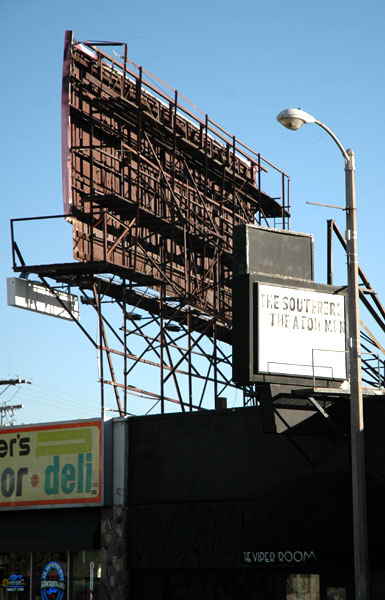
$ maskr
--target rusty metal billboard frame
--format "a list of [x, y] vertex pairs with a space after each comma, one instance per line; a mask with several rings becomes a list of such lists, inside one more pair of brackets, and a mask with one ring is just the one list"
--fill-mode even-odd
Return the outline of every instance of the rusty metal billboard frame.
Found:
[[[288, 227], [288, 176], [223, 129], [206, 115], [204, 121], [179, 102], [177, 90], [172, 98], [147, 79], [141, 66], [136, 71], [127, 68], [127, 51], [125, 46], [123, 64], [106, 54], [101, 48], [90, 43], [75, 43], [68, 32], [66, 37], [63, 84], [63, 165], [64, 211], [76, 217], [72, 220], [74, 258], [85, 263], [104, 262], [119, 270], [126, 279], [148, 284], [169, 297], [184, 298], [186, 303], [215, 317], [219, 316], [231, 327], [232, 238], [234, 225], [242, 222], [277, 223], [284, 229]], [[269, 168], [277, 173], [281, 203], [262, 191], [262, 178]]]
[[[62, 99], [62, 165], [64, 217], [72, 229], [74, 262], [26, 265], [12, 230], [14, 270], [37, 273], [49, 286], [48, 279], [80, 289], [84, 302], [96, 310], [99, 321], [99, 338], [93, 342], [100, 352], [102, 408], [106, 383], [112, 386], [120, 415], [129, 412], [128, 395], [132, 393], [153, 399], [163, 413], [167, 402], [175, 402], [184, 410], [198, 410], [206, 404], [204, 398], [209, 395], [213, 405], [235, 385], [231, 382], [233, 227], [241, 223], [254, 223], [288, 229], [290, 212], [289, 179], [287, 174], [195, 107], [185, 98], [129, 59], [126, 43], [79, 41], [67, 30], [64, 47]], [[145, 364], [157, 368], [159, 375], [158, 393], [132, 385], [135, 367]], [[121, 313], [118, 322], [110, 323], [104, 309], [112, 302]], [[105, 52], [108, 47], [118, 48], [122, 55], [112, 56]], [[254, 402], [254, 392], [246, 389], [245, 403]], [[129, 343], [134, 337], [141, 340], [141, 349]], [[193, 380], [201, 380], [199, 394], [193, 388]], [[147, 334], [149, 322], [158, 333]], [[175, 393], [167, 392], [172, 381]], [[113, 367], [116, 359], [120, 361], [120, 367]], [[199, 367], [193, 363], [198, 355]], [[110, 345], [107, 335], [115, 340]]]

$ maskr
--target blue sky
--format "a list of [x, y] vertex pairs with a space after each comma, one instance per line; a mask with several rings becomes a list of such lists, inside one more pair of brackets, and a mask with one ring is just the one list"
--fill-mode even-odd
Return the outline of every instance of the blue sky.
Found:
[[[344, 175], [342, 158], [331, 140], [318, 127], [308, 126], [295, 133], [283, 129], [274, 118], [281, 109], [293, 105], [304, 109], [332, 127], [345, 146], [356, 151], [359, 218], [359, 261], [381, 297], [385, 301], [382, 248], [384, 213], [384, 189], [383, 144], [385, 125], [382, 113], [384, 98], [384, 43], [385, 8], [381, 2], [370, 0], [363, 4], [355, 0], [323, 3], [245, 0], [219, 2], [196, 0], [192, 3], [147, 0], [113, 1], [0, 0], [2, 79], [0, 103], [2, 119], [0, 252], [1, 284], [0, 300], [1, 322], [0, 379], [20, 375], [34, 383], [8, 390], [0, 398], [25, 404], [17, 416], [18, 422], [24, 422], [95, 416], [99, 403], [95, 351], [72, 324], [6, 306], [5, 278], [12, 275], [9, 218], [62, 213], [60, 147], [60, 89], [64, 30], [73, 29], [76, 39], [107, 39], [127, 42], [130, 58], [176, 88], [204, 111], [288, 173], [292, 180], [292, 229], [315, 235], [317, 281], [325, 281], [326, 219], [335, 217], [344, 231], [344, 212], [306, 205], [307, 201], [344, 205]], [[50, 263], [70, 249], [70, 232], [65, 226], [50, 233], [44, 248], [42, 231], [26, 232], [26, 259], [41, 255]], [[344, 263], [341, 259], [338, 273], [343, 277]], [[87, 326], [96, 328], [91, 320]]]

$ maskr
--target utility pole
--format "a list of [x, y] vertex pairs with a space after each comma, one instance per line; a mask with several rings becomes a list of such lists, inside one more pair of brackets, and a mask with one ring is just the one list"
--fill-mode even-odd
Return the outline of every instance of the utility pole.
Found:
[[[0, 427], [6, 427], [12, 425], [12, 420], [14, 416], [16, 410], [23, 408], [23, 404], [7, 404], [4, 400], [4, 402], [0, 404]], [[31, 384], [31, 381], [19, 378], [5, 379], [0, 379], [0, 386], [6, 386], [4, 390], [0, 392], [0, 396], [11, 386], [22, 384]]]
[[357, 237], [357, 218], [355, 180], [355, 159], [354, 152], [350, 149], [346, 149], [332, 130], [326, 125], [308, 113], [298, 108], [282, 110], [277, 117], [278, 121], [284, 126], [292, 130], [297, 130], [307, 123], [313, 123], [319, 126], [331, 137], [338, 147], [344, 159], [345, 165], [345, 196], [346, 228], [347, 274], [347, 296], [349, 334], [347, 350], [349, 363], [350, 399], [351, 464], [352, 486], [353, 532], [353, 544], [355, 587], [354, 598], [358, 600], [368, 600], [370, 596], [367, 523], [366, 486], [364, 406], [362, 391], [359, 298], [359, 283]]

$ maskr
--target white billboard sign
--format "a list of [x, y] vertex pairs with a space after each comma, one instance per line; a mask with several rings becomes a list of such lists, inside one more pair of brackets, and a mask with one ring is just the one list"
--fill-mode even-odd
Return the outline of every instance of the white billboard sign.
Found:
[[301, 289], [258, 283], [258, 354], [257, 358], [258, 372], [263, 373], [281, 374], [343, 380], [347, 378], [346, 367], [345, 304], [344, 296], [307, 289]]
[[78, 296], [61, 291], [55, 290], [55, 294], [51, 291], [42, 283], [19, 278], [7, 278], [7, 301], [8, 305], [33, 311], [55, 317], [72, 320], [71, 316], [65, 309], [59, 301], [58, 297], [64, 305], [70, 310], [75, 318], [79, 320], [79, 303]]

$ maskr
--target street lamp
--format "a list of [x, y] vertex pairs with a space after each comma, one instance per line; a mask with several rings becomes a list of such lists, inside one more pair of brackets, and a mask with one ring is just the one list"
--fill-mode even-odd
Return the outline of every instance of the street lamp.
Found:
[[292, 130], [297, 130], [305, 124], [315, 124], [324, 129], [337, 145], [345, 161], [345, 195], [347, 260], [348, 282], [347, 293], [349, 328], [350, 403], [351, 443], [352, 480], [353, 524], [354, 560], [355, 580], [355, 600], [369, 600], [369, 594], [366, 491], [363, 401], [361, 383], [361, 375], [359, 297], [356, 210], [355, 187], [355, 160], [353, 151], [345, 148], [331, 129], [311, 115], [300, 109], [291, 108], [281, 111], [276, 118], [282, 125]]

